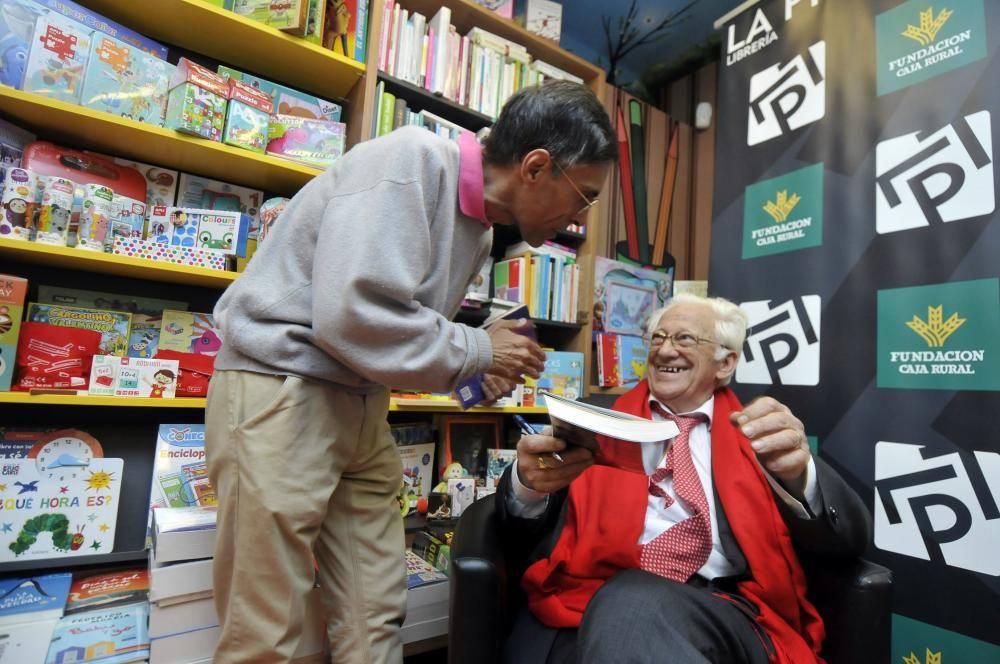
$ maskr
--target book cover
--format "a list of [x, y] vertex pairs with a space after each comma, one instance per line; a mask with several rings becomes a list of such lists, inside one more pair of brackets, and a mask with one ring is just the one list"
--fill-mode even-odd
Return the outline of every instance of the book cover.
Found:
[[195, 353], [212, 356], [216, 355], [221, 347], [221, 342], [211, 314], [184, 311], [164, 310], [162, 314], [158, 348], [164, 350], [171, 350], [184, 353]]
[[665, 304], [672, 294], [673, 272], [660, 272], [599, 256], [595, 258], [594, 271], [593, 331], [640, 336], [645, 334], [650, 315]]
[[66, 604], [73, 575], [67, 572], [26, 577], [19, 577], [0, 579], [0, 625], [62, 617]]
[[149, 585], [148, 569], [142, 568], [85, 576], [74, 581], [69, 589], [69, 595], [65, 610], [67, 614], [98, 608], [102, 609], [148, 601]]
[[159, 507], [215, 506], [217, 502], [216, 495], [208, 480], [204, 446], [204, 424], [160, 424], [154, 454], [147, 538], [147, 547], [151, 542], [153, 509]]
[[58, 617], [48, 619], [5, 625], [0, 625], [0, 664], [15, 664], [38, 663], [44, 662]]
[[92, 611], [85, 611], [65, 616], [56, 623], [45, 664], [64, 664], [70, 662], [99, 662], [103, 664], [121, 664], [140, 661], [149, 657], [148, 604], [135, 604], [126, 606]]
[[26, 459], [4, 461], [4, 475], [0, 487], [0, 502], [5, 506], [0, 520], [0, 562], [74, 557], [113, 551], [119, 499], [124, 465], [123, 459], [89, 458], [86, 442], [66, 436], [37, 443]]
[[621, 386], [632, 387], [645, 377], [647, 364], [648, 346], [642, 337], [617, 335], [618, 351], [618, 365], [617, 370]]
[[[456, 393], [460, 406], [465, 410], [481, 402], [485, 397], [482, 388], [483, 375], [480, 374], [461, 381], [456, 387]], [[491, 315], [480, 327], [485, 328], [500, 320], [511, 320], [530, 319], [527, 305], [522, 305], [496, 316]], [[528, 326], [522, 329], [520, 333], [533, 339], [537, 339], [536, 331], [533, 326]]]
[[25, 320], [29, 322], [42, 323], [58, 326], [93, 330], [102, 334], [98, 352], [103, 355], [125, 356], [132, 316], [124, 312], [32, 302], [28, 306]]
[[496, 488], [505, 469], [516, 461], [517, 453], [516, 449], [495, 449], [491, 448], [487, 450], [487, 465], [486, 482], [488, 487]]
[[410, 509], [416, 507], [416, 501], [420, 498], [428, 498], [432, 488], [434, 463], [435, 442], [424, 442], [424, 443], [401, 445], [397, 446], [403, 466], [403, 480], [401, 500], [405, 498]]
[[429, 584], [447, 580], [447, 576], [411, 550], [407, 549], [405, 552], [405, 562], [407, 573], [407, 588], [410, 589]]
[[[583, 353], [566, 351], [546, 351], [545, 370], [536, 383], [536, 390], [542, 390], [574, 400], [583, 397], [584, 365]], [[536, 400], [537, 405], [545, 405], [544, 397], [539, 396]]]

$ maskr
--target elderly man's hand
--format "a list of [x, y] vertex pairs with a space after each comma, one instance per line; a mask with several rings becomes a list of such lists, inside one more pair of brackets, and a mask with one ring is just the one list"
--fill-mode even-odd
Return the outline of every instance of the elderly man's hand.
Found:
[[742, 411], [731, 414], [731, 421], [746, 435], [762, 466], [773, 476], [794, 496], [801, 499], [804, 493], [807, 466], [811, 456], [803, 425], [786, 406], [770, 397], [761, 397], [751, 402]]
[[569, 485], [572, 481], [593, 464], [593, 456], [591, 451], [585, 448], [576, 446], [567, 446], [564, 440], [548, 435], [529, 435], [521, 438], [517, 445], [517, 470], [520, 481], [528, 488], [544, 493], [554, 493]]

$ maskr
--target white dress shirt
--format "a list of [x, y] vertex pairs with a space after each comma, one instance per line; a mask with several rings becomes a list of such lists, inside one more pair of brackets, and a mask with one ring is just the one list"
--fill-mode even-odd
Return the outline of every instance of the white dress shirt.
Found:
[[[705, 492], [710, 514], [712, 541], [712, 550], [707, 561], [697, 574], [707, 579], [733, 575], [737, 570], [724, 554], [719, 534], [711, 473], [711, 432], [714, 396], [691, 413], [703, 413], [709, 419], [700, 422], [689, 432], [689, 444], [693, 462]], [[663, 498], [648, 494], [643, 531], [638, 543], [646, 544], [668, 529], [692, 515], [685, 504], [676, 497], [671, 476], [658, 484], [673, 500], [668, 508]], [[800, 518], [808, 519], [822, 511], [822, 504], [817, 485], [814, 459], [810, 458], [807, 468], [806, 483], [804, 493], [809, 509], [791, 495], [764, 469], [764, 474], [778, 496]], [[518, 479], [516, 462], [512, 469], [512, 490], [506, 504], [511, 514], [524, 518], [537, 518], [543, 513], [548, 501], [548, 495], [528, 488]], [[653, 408], [653, 420], [663, 420], [657, 411]], [[666, 463], [665, 454], [658, 467], [664, 467]], [[671, 410], [661, 403], [663, 410]]]

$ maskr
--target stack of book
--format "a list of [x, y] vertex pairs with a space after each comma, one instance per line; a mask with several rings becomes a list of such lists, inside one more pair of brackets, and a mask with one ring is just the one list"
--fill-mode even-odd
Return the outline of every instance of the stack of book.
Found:
[[216, 513], [213, 507], [164, 508], [153, 509], [153, 539], [150, 560], [150, 606], [149, 629], [151, 641], [150, 662], [168, 664], [183, 662], [210, 662], [219, 635], [219, 624], [214, 606], [212, 574], [213, 557], [216, 537], [215, 520]]
[[71, 576], [68, 572], [23, 578], [0, 579], [0, 664], [22, 664], [26, 662], [44, 662], [56, 623], [62, 617], [71, 583]]
[[150, 655], [150, 641], [148, 631], [149, 604], [148, 600], [149, 580], [145, 569], [112, 572], [80, 578], [72, 583], [64, 616], [56, 623], [45, 664], [61, 664], [65, 662], [99, 662], [103, 664], [122, 664], [147, 661]]
[[[150, 602], [149, 629], [151, 641], [149, 664], [210, 664], [221, 630], [214, 604], [212, 567], [216, 538], [216, 512], [214, 507], [201, 506], [176, 508], [158, 507], [153, 510], [152, 546], [150, 558]], [[304, 636], [295, 654], [296, 658], [326, 653], [325, 620], [317, 587], [307, 597], [306, 615], [308, 622], [303, 631]]]
[[405, 562], [407, 570], [407, 613], [401, 632], [403, 643], [410, 643], [446, 634], [448, 626], [448, 610], [449, 590], [448, 577], [413, 551], [408, 548], [405, 552]]

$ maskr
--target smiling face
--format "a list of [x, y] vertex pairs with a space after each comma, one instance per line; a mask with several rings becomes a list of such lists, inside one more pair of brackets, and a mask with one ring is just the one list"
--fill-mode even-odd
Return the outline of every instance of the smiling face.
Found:
[[[688, 412], [701, 406], [713, 393], [718, 385], [735, 371], [738, 353], [729, 349], [722, 360], [714, 359], [721, 346], [715, 343], [704, 342], [689, 348], [678, 348], [670, 341], [665, 341], [657, 347], [651, 344], [648, 360], [647, 377], [652, 394], [676, 413]], [[661, 317], [653, 332], [674, 335], [685, 333], [704, 339], [715, 339], [715, 315], [709, 307], [699, 304], [684, 303], [675, 305]]]

